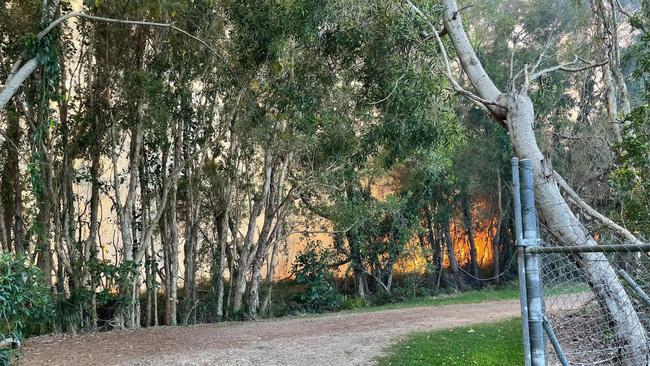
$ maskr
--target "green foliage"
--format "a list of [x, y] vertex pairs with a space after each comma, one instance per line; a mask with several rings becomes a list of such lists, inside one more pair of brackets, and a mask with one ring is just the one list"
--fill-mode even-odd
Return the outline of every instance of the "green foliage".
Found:
[[647, 104], [636, 108], [628, 118], [628, 123], [623, 128], [623, 140], [620, 147], [621, 151], [619, 166], [611, 174], [612, 181], [619, 195], [622, 205], [621, 213], [625, 222], [646, 238], [650, 233], [650, 178], [650, 162], [648, 158], [650, 154], [650, 109]]
[[636, 67], [633, 74], [641, 83], [644, 88], [641, 102], [626, 118], [625, 122], [622, 126], [622, 141], [618, 147], [620, 153], [618, 167], [609, 175], [622, 205], [620, 212], [623, 222], [643, 237], [650, 237], [650, 161], [648, 157], [650, 153], [650, 60], [650, 34], [645, 30], [650, 19], [646, 7], [643, 11], [631, 20], [632, 25], [641, 31], [640, 39], [629, 51], [628, 57], [634, 57]]
[[401, 304], [418, 299], [423, 299], [436, 294], [435, 292], [424, 279], [422, 275], [410, 273], [408, 274], [395, 274], [393, 281], [394, 282], [390, 293], [381, 292], [372, 296], [371, 300], [374, 305], [397, 304], [397, 303]]
[[[29, 264], [28, 258], [0, 252], [0, 337], [21, 339], [24, 335], [48, 329], [51, 324], [54, 312], [49, 291], [43, 280], [43, 274], [34, 266]], [[12, 357], [11, 350], [3, 349], [0, 353], [0, 363], [7, 364]]]
[[379, 365], [384, 366], [390, 365], [395, 366], [405, 365], [412, 366], [425, 365], [429, 366], [442, 365], [452, 366], [479, 365], [483, 366], [502, 365], [520, 365], [523, 361], [523, 341], [521, 333], [521, 322], [518, 318], [502, 322], [423, 333], [418, 333], [399, 343], [393, 347], [389, 356], [384, 357], [379, 360]]
[[363, 298], [359, 297], [350, 297], [345, 299], [341, 306], [342, 311], [343, 310], [353, 310], [362, 309], [368, 306], [368, 302]]
[[332, 257], [330, 253], [322, 248], [322, 243], [317, 242], [309, 242], [305, 250], [298, 255], [292, 269], [297, 284], [305, 286], [304, 291], [299, 294], [298, 298], [308, 311], [318, 312], [322, 311], [337, 310], [341, 305], [343, 298], [337, 291], [334, 282], [330, 267]]

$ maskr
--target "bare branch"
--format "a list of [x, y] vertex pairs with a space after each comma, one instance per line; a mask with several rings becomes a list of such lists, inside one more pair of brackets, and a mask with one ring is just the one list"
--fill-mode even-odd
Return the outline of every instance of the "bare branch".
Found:
[[381, 99], [376, 101], [368, 102], [369, 105], [373, 105], [381, 103], [389, 99], [393, 94], [397, 88], [397, 87], [399, 83], [406, 75], [407, 74], [403, 74], [396, 80], [394, 85], [390, 93], [385, 97]]
[[[531, 82], [544, 75], [555, 71], [574, 72], [578, 72], [597, 67], [605, 66], [609, 61], [604, 61], [591, 63], [577, 56], [575, 56], [573, 61], [561, 64], [551, 67], [542, 70], [531, 74], [529, 78]], [[587, 64], [579, 67], [570, 67], [577, 64], [580, 62]]]
[[545, 43], [544, 47], [540, 53], [534, 66], [532, 67], [530, 72], [534, 74], [537, 70], [543, 60], [546, 56], [546, 53], [553, 43], [553, 39], [554, 39], [552, 32]]
[[628, 19], [633, 17], [635, 15], [627, 11], [621, 3], [620, 0], [616, 0], [614, 1], [619, 12], [621, 13], [628, 18]]
[[560, 187], [576, 205], [585, 211], [590, 216], [599, 221], [604, 225], [612, 230], [622, 237], [631, 244], [645, 244], [626, 229], [617, 224], [613, 221], [597, 211], [589, 205], [571, 188], [561, 176], [560, 174], [554, 171], [555, 177]]

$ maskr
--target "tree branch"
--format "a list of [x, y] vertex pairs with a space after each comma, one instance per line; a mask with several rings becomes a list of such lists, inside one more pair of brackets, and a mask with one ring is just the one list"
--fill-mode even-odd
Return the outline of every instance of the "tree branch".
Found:
[[[542, 70], [538, 72], [531, 71], [532, 74], [529, 77], [529, 81], [532, 81], [546, 74], [556, 71], [574, 72], [578, 72], [593, 68], [607, 65], [608, 61], [597, 62], [595, 63], [591, 63], [577, 56], [575, 56], [573, 61], [561, 64], [551, 67]], [[569, 67], [577, 64], [580, 62], [587, 64], [580, 67]]]
[[561, 176], [561, 175], [554, 170], [555, 177], [560, 187], [576, 205], [585, 211], [590, 216], [599, 221], [604, 225], [612, 230], [622, 237], [631, 244], [645, 244], [643, 242], [626, 229], [617, 224], [613, 221], [597, 211], [589, 205], [571, 188]]
[[452, 75], [451, 67], [449, 62], [449, 58], [445, 47], [440, 37], [439, 33], [434, 26], [423, 12], [409, 0], [407, 2], [414, 12], [424, 20], [431, 29], [436, 41], [441, 54], [442, 60], [445, 68], [444, 70], [444, 74], [451, 84], [454, 90], [472, 101], [480, 103], [486, 106], [492, 106], [500, 108], [504, 108], [506, 107], [495, 101], [482, 98], [468, 91], [461, 86]]
[[633, 17], [634, 15], [627, 11], [621, 3], [620, 0], [616, 0], [614, 1], [619, 12], [629, 19]]
[[[216, 50], [203, 40], [176, 26], [172, 23], [165, 23], [141, 21], [117, 19], [90, 15], [80, 11], [65, 14], [50, 23], [47, 27], [37, 34], [37, 39], [41, 39], [65, 21], [71, 18], [82, 18], [97, 21], [111, 23], [137, 25], [165, 28], [182, 34], [200, 43], [212, 53], [218, 57], [221, 62], [227, 64], [225, 58]], [[24, 54], [13, 64], [5, 85], [0, 93], [0, 111], [4, 110], [8, 101], [11, 99], [20, 86], [35, 70], [39, 64], [38, 57], [34, 57], [22, 64], [25, 54]], [[231, 69], [231, 72], [239, 84], [243, 86], [243, 84]], [[4, 135], [4, 130], [0, 129], [0, 136]]]

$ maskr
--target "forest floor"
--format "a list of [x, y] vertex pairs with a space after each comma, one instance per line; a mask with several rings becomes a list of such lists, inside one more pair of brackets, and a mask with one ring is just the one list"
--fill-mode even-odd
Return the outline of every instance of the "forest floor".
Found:
[[518, 300], [502, 300], [468, 304], [459, 304], [382, 310], [370, 312], [352, 312], [245, 322], [230, 322], [206, 325], [150, 328], [128, 331], [115, 331], [74, 336], [54, 335], [29, 338], [24, 345], [23, 365], [264, 365], [327, 365], [371, 365], [388, 347], [414, 331], [445, 329], [480, 323], [491, 322], [517, 317], [520, 313]]

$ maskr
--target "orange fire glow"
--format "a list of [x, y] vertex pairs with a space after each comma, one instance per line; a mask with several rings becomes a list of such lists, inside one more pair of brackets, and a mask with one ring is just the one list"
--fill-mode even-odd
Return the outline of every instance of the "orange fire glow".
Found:
[[[471, 211], [474, 239], [477, 255], [477, 261], [480, 268], [487, 269], [492, 265], [494, 257], [492, 239], [496, 233], [497, 218], [488, 200], [482, 200], [475, 203]], [[395, 265], [395, 273], [424, 273], [427, 268], [427, 260], [416, 234], [414, 236], [407, 244], [404, 256]], [[302, 234], [292, 234], [287, 239], [287, 244], [277, 263], [275, 274], [276, 279], [287, 278], [291, 273], [291, 269], [296, 257], [305, 247], [305, 241]], [[471, 263], [470, 246], [461, 215], [459, 213], [452, 221], [450, 228], [453, 246], [458, 263], [462, 266], [466, 266]], [[391, 177], [378, 178], [372, 180], [371, 191], [374, 198], [380, 200], [385, 200], [389, 195], [397, 190], [397, 181]], [[323, 232], [311, 236], [311, 240], [320, 240], [327, 247], [333, 245], [331, 235]], [[446, 249], [443, 245], [443, 265], [448, 268], [450, 264]], [[328, 223], [318, 222], [312, 223], [308, 226], [323, 228], [331, 228]], [[346, 273], [346, 266], [342, 266], [338, 274]], [[310, 227], [303, 230], [309, 231]], [[367, 180], [364, 184], [368, 184]]]

